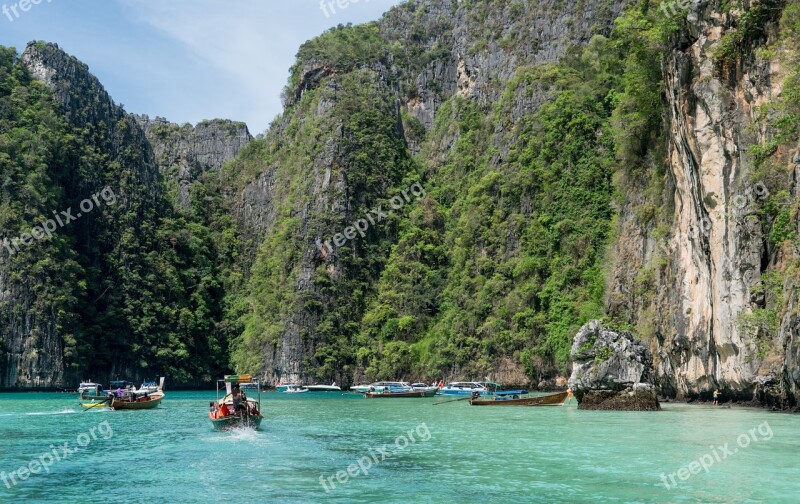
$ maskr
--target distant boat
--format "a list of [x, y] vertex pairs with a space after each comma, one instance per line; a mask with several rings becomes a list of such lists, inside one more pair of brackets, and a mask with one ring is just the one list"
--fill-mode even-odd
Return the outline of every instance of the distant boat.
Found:
[[146, 392], [142, 392], [132, 389], [125, 390], [120, 394], [111, 390], [108, 400], [109, 407], [115, 410], [139, 410], [156, 408], [161, 402], [165, 395], [163, 391], [164, 377], [162, 377], [157, 387], [157, 391], [153, 393]]
[[423, 383], [414, 383], [409, 386], [415, 391], [425, 391], [427, 392], [432, 391], [434, 396], [438, 392], [439, 388], [435, 385], [431, 386]]
[[279, 392], [286, 392], [287, 389], [291, 387], [300, 387], [301, 385], [293, 383], [294, 384], [281, 384], [276, 386], [276, 390]]
[[478, 392], [481, 395], [485, 395], [490, 393], [490, 390], [486, 387], [477, 382], [453, 382], [448, 384], [438, 391], [443, 395], [455, 395], [468, 396], [473, 395], [474, 392]]
[[77, 390], [78, 393], [82, 395], [82, 394], [90, 392], [95, 392], [99, 386], [102, 391], [102, 387], [101, 385], [91, 381], [85, 381], [81, 382]]
[[79, 388], [80, 393], [79, 393], [81, 401], [104, 401], [108, 399], [108, 393], [103, 391], [102, 385], [96, 384], [91, 384], [94, 386], [90, 388], [87, 386], [91, 383], [87, 382], [81, 384], [81, 388]]
[[437, 389], [429, 390], [415, 390], [409, 387], [407, 390], [396, 390], [386, 389], [381, 392], [369, 392], [365, 393], [365, 398], [414, 398], [431, 397], [435, 396]]
[[341, 388], [335, 384], [335, 382], [331, 385], [311, 385], [305, 386], [308, 392], [341, 392]]
[[292, 394], [301, 393], [305, 393], [309, 392], [308, 388], [300, 385], [288, 385], [284, 391], [282, 392], [285, 393]]
[[[260, 382], [255, 381], [258, 396], [258, 400], [247, 397], [241, 389], [241, 384], [253, 382], [250, 375], [226, 375], [223, 380], [217, 380], [217, 400], [211, 403], [208, 417], [214, 429], [218, 431], [244, 427], [250, 427], [258, 430], [264, 417], [261, 411]], [[220, 385], [224, 385], [224, 394], [220, 399]]]
[[356, 392], [360, 393], [373, 392], [380, 392], [388, 388], [400, 388], [404, 387], [408, 388], [409, 386], [407, 382], [380, 381], [367, 385], [360, 385], [351, 387], [350, 390]]
[[567, 398], [568, 392], [559, 393], [542, 396], [518, 398], [514, 396], [498, 396], [493, 399], [482, 399], [474, 398], [469, 401], [470, 405], [477, 406], [554, 406], [562, 404]]
[[156, 393], [159, 389], [159, 384], [154, 381], [145, 381], [137, 390], [138, 393]]

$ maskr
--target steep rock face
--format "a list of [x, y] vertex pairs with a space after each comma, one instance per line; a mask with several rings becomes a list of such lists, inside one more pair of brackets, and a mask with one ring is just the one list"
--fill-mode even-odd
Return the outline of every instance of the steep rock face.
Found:
[[[267, 135], [265, 151], [282, 156], [296, 148], [295, 132], [314, 124], [302, 184], [281, 181], [287, 163], [268, 161], [233, 195], [238, 222], [255, 243], [286, 239], [275, 226], [282, 221], [281, 205], [289, 185], [299, 203], [287, 211], [297, 223], [290, 236], [301, 249], [290, 263], [277, 266], [293, 273], [271, 280], [291, 285], [290, 312], [275, 317], [276, 310], [265, 315], [260, 334], [268, 342], [265, 349], [248, 345], [248, 354], [263, 353], [261, 367], [266, 381], [332, 379], [347, 383], [364, 370], [352, 362], [354, 355], [338, 355], [330, 371], [323, 363], [326, 350], [319, 350], [334, 337], [321, 334], [332, 327], [317, 313], [319, 306], [308, 309], [310, 297], [323, 303], [322, 313], [333, 312], [337, 302], [321, 292], [343, 290], [344, 279], [366, 274], [375, 279], [384, 257], [389, 255], [389, 243], [380, 243], [380, 237], [397, 232], [391, 228], [333, 251], [318, 253], [315, 242], [329, 239], [369, 209], [364, 202], [386, 196], [386, 192], [402, 190], [396, 177], [377, 194], [366, 192], [353, 183], [358, 170], [348, 154], [354, 150], [351, 133], [332, 120], [348, 99], [343, 85], [354, 73], [365, 72], [377, 81], [374, 88], [381, 97], [379, 107], [395, 123], [404, 143], [397, 154], [402, 157], [421, 152], [430, 161], [426, 169], [432, 175], [446, 162], [461, 134], [454, 118], [443, 138], [426, 142], [425, 135], [432, 128], [443, 104], [456, 97], [489, 109], [521, 69], [560, 61], [571, 47], [584, 45], [594, 34], [610, 32], [612, 22], [625, 5], [624, 1], [603, 3], [585, 2], [477, 2], [470, 4], [453, 0], [420, 0], [393, 9], [377, 24], [379, 40], [372, 41], [362, 50], [367, 54], [382, 43], [391, 49], [364, 60], [356, 49], [347, 48], [348, 59], [325, 51], [336, 44], [335, 32], [301, 50], [285, 97], [286, 113]], [[500, 154], [494, 159], [492, 168], [503, 169], [503, 157], [515, 146], [514, 124], [534, 112], [553, 95], [547, 85], [532, 93], [526, 86], [518, 86], [509, 106], [510, 124], [499, 125], [494, 139]], [[355, 326], [363, 315], [363, 300], [353, 302], [353, 314], [346, 324]], [[352, 339], [352, 327], [339, 327], [338, 340]], [[321, 233], [315, 221], [339, 222]], [[342, 266], [343, 256], [368, 266]], [[368, 257], [365, 242], [376, 245], [375, 258]], [[236, 364], [251, 370], [255, 364], [242, 357]], [[359, 39], [375, 36], [367, 29], [360, 29]], [[327, 271], [328, 279], [315, 276], [321, 265]], [[512, 252], [520, 236], [510, 236], [509, 248]], [[507, 374], [517, 377], [524, 372], [518, 366]], [[386, 141], [395, 142], [394, 132], [387, 132]], [[243, 342], [251, 339], [247, 330]]]
[[218, 119], [200, 122], [195, 127], [188, 124], [180, 126], [160, 117], [151, 119], [146, 115], [133, 115], [137, 122], [144, 132], [153, 149], [155, 158], [163, 175], [167, 178], [175, 180], [178, 184], [177, 205], [182, 208], [188, 208], [191, 202], [190, 195], [191, 184], [203, 173], [210, 171], [219, 171], [224, 164], [234, 159], [245, 146], [254, 139], [244, 123]]
[[[0, 366], [0, 388], [38, 388], [63, 387], [78, 378], [70, 372], [71, 357], [75, 355], [75, 305], [59, 307], [47, 290], [34, 289], [26, 282], [13, 282], [6, 277], [7, 270], [0, 273], [0, 289], [4, 322], [2, 340], [4, 360]], [[89, 73], [87, 66], [60, 50], [56, 44], [30, 43], [19, 59], [34, 77], [44, 82], [50, 89], [57, 104], [71, 126], [82, 131], [109, 163], [127, 166], [125, 149], [132, 147], [146, 149], [144, 134], [111, 99], [96, 78]], [[130, 199], [135, 199], [139, 208], [154, 204], [155, 199], [151, 194], [127, 193], [107, 179], [100, 166], [84, 165], [82, 174], [74, 173], [66, 182], [58, 209], [77, 208], [80, 201], [93, 194], [99, 194], [106, 186], [116, 192], [120, 206], [131, 208]], [[64, 264], [65, 271], [80, 271], [72, 258], [83, 259], [81, 246], [88, 242], [81, 240], [106, 218], [97, 210], [81, 218], [79, 222], [59, 231], [77, 242], [79, 250], [59, 253], [71, 254], [69, 264]], [[131, 173], [131, 189], [155, 185], [158, 173], [152, 159], [144, 158], [136, 171]], [[58, 249], [44, 244], [38, 244], [30, 253], [39, 255], [44, 263], [57, 257]], [[61, 280], [56, 278], [44, 281], [54, 290], [64, 288], [74, 303], [79, 299], [78, 288], [61, 285]], [[45, 273], [38, 268], [31, 271], [32, 278], [40, 279]], [[106, 229], [119, 236], [110, 224]], [[49, 168], [52, 173], [60, 168], [55, 166]], [[41, 306], [49, 306], [50, 310], [42, 310]]]
[[506, 85], [521, 67], [555, 63], [565, 56], [569, 48], [585, 44], [596, 33], [607, 33], [627, 2], [623, 0], [608, 2], [508, 2], [478, 2], [468, 5], [458, 0], [419, 0], [388, 12], [380, 22], [381, 36], [398, 44], [410, 44], [409, 51], [427, 51], [430, 55], [427, 64], [405, 68], [401, 57], [389, 61], [400, 73], [400, 81], [413, 91], [403, 98], [406, 109], [428, 129], [432, 127], [438, 108], [453, 94], [484, 104], [496, 102]]
[[[168, 199], [169, 193], [147, 137], [134, 118], [114, 103], [86, 65], [60, 50], [56, 44], [31, 43], [17, 60], [15, 51], [4, 49], [1, 97], [5, 113], [2, 125], [6, 150], [1, 168], [4, 177], [2, 223], [3, 237], [10, 239], [67, 210], [72, 219], [58, 225], [51, 235], [13, 253], [0, 266], [0, 342], [0, 388], [68, 388], [84, 377], [102, 381], [120, 378], [138, 380], [158, 374], [167, 375], [174, 385], [193, 386], [209, 383], [225, 363], [220, 304], [219, 257], [235, 247], [236, 237], [229, 220], [210, 205], [200, 206], [200, 212], [175, 212]], [[201, 125], [181, 139], [193, 139], [184, 150], [180, 140], [158, 151], [194, 156], [198, 169], [219, 169], [219, 164], [234, 156], [250, 138], [243, 125], [220, 121]], [[206, 201], [217, 201], [223, 198], [213, 187], [205, 192]]]
[[571, 354], [573, 369], [569, 381], [569, 385], [579, 403], [579, 409], [616, 410], [659, 410], [660, 406], [657, 400], [654, 381], [652, 355], [644, 342], [637, 340], [629, 333], [615, 331], [602, 327], [600, 321], [594, 320], [583, 326], [574, 338]]
[[[758, 120], [761, 108], [779, 98], [785, 73], [778, 59], [764, 60], [756, 57], [753, 50], [746, 50], [734, 63], [721, 62], [720, 47], [723, 36], [732, 31], [741, 11], [722, 12], [714, 2], [695, 5], [689, 11], [686, 28], [664, 62], [668, 131], [667, 173], [662, 200], [665, 222], [644, 222], [636, 217], [634, 208], [641, 204], [641, 195], [630, 195], [620, 217], [620, 238], [615, 245], [616, 264], [610, 279], [609, 312], [631, 311], [641, 330], [652, 336], [658, 379], [662, 392], [680, 397], [709, 397], [714, 388], [721, 388], [725, 397], [790, 405], [797, 396], [797, 376], [787, 371], [796, 368], [796, 319], [787, 315], [778, 334], [767, 335], [742, 328], [741, 318], [764, 306], [764, 295], [757, 287], [781, 259], [770, 248], [759, 211], [770, 195], [793, 185], [790, 175], [776, 182], [759, 176], [747, 147], [769, 142], [774, 132]], [[756, 45], [777, 39], [774, 13], [771, 20], [764, 21], [764, 36], [752, 42]], [[649, 300], [632, 294], [637, 288], [642, 290], [644, 276], [645, 290], [653, 293]], [[766, 353], [758, 341], [763, 338], [773, 339]], [[766, 393], [764, 383], [772, 383], [771, 393]]]

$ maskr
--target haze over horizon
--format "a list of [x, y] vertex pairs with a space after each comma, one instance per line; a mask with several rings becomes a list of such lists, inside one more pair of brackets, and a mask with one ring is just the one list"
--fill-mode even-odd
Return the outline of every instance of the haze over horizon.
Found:
[[205, 119], [221, 118], [246, 122], [252, 134], [262, 134], [282, 109], [280, 96], [296, 53], [302, 43], [339, 24], [362, 23], [377, 19], [400, 0], [343, 0], [345, 8], [309, 0], [265, 4], [256, 0], [241, 0], [235, 9], [219, 0], [175, 0], [168, 3], [153, 4], [143, 0], [84, 1], [72, 3], [44, 0], [23, 12], [17, 2], [9, 4], [0, 16], [0, 45], [11, 46], [22, 52], [29, 41], [38, 40], [54, 43], [89, 66], [116, 102], [123, 104], [128, 112], [163, 117], [175, 123], [196, 123]]

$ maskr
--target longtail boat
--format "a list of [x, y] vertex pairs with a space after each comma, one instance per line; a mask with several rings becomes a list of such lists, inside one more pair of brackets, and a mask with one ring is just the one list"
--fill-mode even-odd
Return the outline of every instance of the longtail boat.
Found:
[[[261, 387], [258, 381], [253, 381], [251, 375], [227, 375], [221, 380], [217, 380], [217, 400], [210, 403], [210, 409], [208, 416], [214, 430], [219, 431], [247, 427], [258, 430], [264, 417], [261, 411]], [[240, 386], [244, 383], [253, 383], [257, 386], [258, 394], [257, 400], [246, 397]], [[222, 384], [225, 393], [220, 399], [220, 389]]]
[[505, 396], [497, 397], [494, 399], [483, 399], [473, 398], [469, 400], [470, 405], [477, 406], [554, 406], [562, 404], [568, 398], [568, 392], [564, 392], [542, 396], [518, 398], [509, 398]]
[[139, 410], [156, 408], [161, 402], [165, 395], [163, 391], [164, 377], [161, 377], [156, 392], [151, 393], [147, 392], [141, 392], [134, 390], [125, 391], [122, 396], [115, 394], [108, 398], [109, 407], [115, 410]]

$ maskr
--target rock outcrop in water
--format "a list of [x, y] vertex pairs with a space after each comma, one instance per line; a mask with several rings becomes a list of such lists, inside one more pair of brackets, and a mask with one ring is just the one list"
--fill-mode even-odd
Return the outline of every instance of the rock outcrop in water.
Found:
[[571, 354], [573, 362], [573, 370], [569, 381], [569, 385], [579, 403], [579, 409], [600, 410], [632, 410], [639, 411], [660, 410], [654, 383], [652, 354], [644, 342], [637, 340], [629, 332], [615, 331], [601, 326], [600, 320], [593, 320], [583, 326], [574, 338]]

